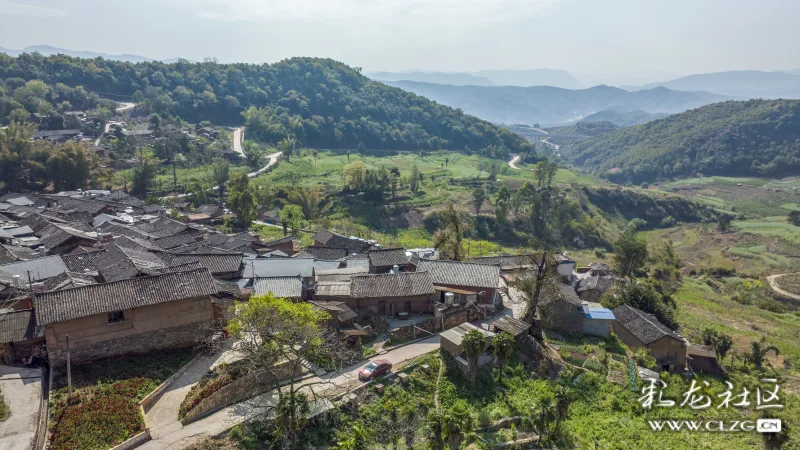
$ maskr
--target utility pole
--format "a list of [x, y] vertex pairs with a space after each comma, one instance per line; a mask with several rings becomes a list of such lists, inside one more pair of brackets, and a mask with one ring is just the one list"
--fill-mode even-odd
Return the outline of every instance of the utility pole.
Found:
[[69, 340], [69, 336], [66, 334], [67, 356], [67, 370], [68, 392], [68, 399], [71, 398], [72, 389], [71, 376], [71, 357]]

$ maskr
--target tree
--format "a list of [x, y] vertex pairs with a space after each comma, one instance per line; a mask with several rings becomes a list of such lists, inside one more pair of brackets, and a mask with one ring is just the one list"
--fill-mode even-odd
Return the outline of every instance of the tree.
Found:
[[511, 199], [511, 195], [507, 187], [504, 184], [499, 190], [496, 196], [495, 203], [495, 213], [496, 219], [498, 223], [506, 223], [508, 219], [508, 215], [509, 205]]
[[[475, 421], [470, 412], [469, 407], [464, 400], [459, 400], [453, 404], [445, 414], [442, 423], [442, 430], [450, 448], [453, 450], [459, 449], [466, 435], [474, 430], [475, 425]], [[473, 330], [466, 334], [477, 332]]]
[[710, 328], [705, 328], [702, 333], [702, 338], [704, 345], [710, 346], [714, 347], [716, 353], [720, 359], [724, 358], [732, 347], [733, 342], [731, 337], [728, 335], [720, 333]]
[[311, 152], [312, 156], [314, 160], [314, 167], [316, 168], [317, 166], [318, 150], [316, 149], [312, 149]]
[[275, 423], [280, 441], [279, 448], [293, 448], [297, 446], [300, 432], [307, 418], [311, 402], [332, 395], [329, 383], [322, 380], [300, 386], [297, 380], [305, 372], [304, 361], [326, 359], [336, 368], [342, 365], [344, 352], [337, 334], [324, 325], [330, 316], [325, 312], [308, 303], [296, 303], [288, 299], [276, 298], [271, 292], [266, 295], [252, 297], [245, 303], [237, 303], [234, 307], [233, 316], [228, 327], [231, 334], [237, 341], [237, 350], [242, 356], [248, 376], [252, 377], [254, 386], [272, 386], [273, 396], [277, 396], [277, 401], [256, 406], [265, 408], [265, 418], [271, 415], [279, 419]]
[[445, 168], [447, 168], [448, 167], [449, 159], [448, 157], [445, 157]]
[[285, 205], [280, 212], [280, 219], [284, 227], [290, 227], [295, 235], [305, 219], [302, 208], [296, 205]]
[[606, 307], [613, 308], [623, 305], [627, 305], [641, 310], [646, 313], [654, 315], [659, 321], [668, 327], [673, 329], [677, 329], [678, 323], [675, 317], [675, 310], [676, 306], [673, 297], [658, 290], [657, 286], [648, 281], [634, 281], [606, 293], [601, 300]]
[[462, 259], [462, 242], [464, 237], [469, 230], [470, 224], [451, 204], [444, 213], [442, 227], [434, 233], [433, 240], [434, 246], [440, 253], [443, 259], [451, 259], [459, 261]]
[[550, 424], [557, 418], [557, 413], [550, 397], [544, 397], [541, 401], [530, 408], [530, 419], [532, 424], [538, 435], [538, 446], [541, 446], [542, 438], [546, 440], [548, 439]]
[[240, 227], [247, 230], [257, 215], [257, 207], [254, 196], [249, 185], [249, 177], [244, 173], [238, 173], [233, 176], [229, 184], [228, 203], [229, 207], [236, 215], [236, 220]]
[[475, 209], [476, 215], [480, 215], [480, 211], [482, 206], [485, 201], [487, 196], [486, 192], [482, 187], [478, 187], [473, 191], [472, 195], [473, 201], [473, 205]]
[[556, 423], [554, 429], [554, 434], [558, 435], [560, 432], [560, 426], [563, 421], [567, 419], [570, 405], [574, 399], [573, 392], [564, 386], [558, 386], [554, 394], [555, 400]]
[[264, 148], [260, 145], [252, 141], [246, 141], [244, 144], [243, 152], [248, 166], [253, 169], [258, 169], [262, 167], [264, 158], [266, 154]]
[[789, 221], [792, 225], [800, 227], [800, 210], [794, 210], [789, 213]]
[[469, 376], [471, 381], [474, 382], [477, 372], [478, 358], [484, 351], [486, 347], [486, 338], [484, 334], [477, 330], [471, 330], [465, 334], [462, 340], [462, 348], [468, 359], [469, 367]]
[[279, 140], [277, 147], [281, 151], [283, 156], [289, 161], [294, 152], [295, 148], [296, 140], [294, 136], [288, 136], [280, 141]]
[[319, 211], [320, 197], [320, 193], [317, 188], [311, 187], [313, 188], [301, 189], [294, 189], [288, 192], [288, 201], [301, 207], [303, 215], [310, 220], [315, 219]]
[[558, 264], [550, 250], [545, 250], [540, 253], [526, 255], [535, 271], [521, 270], [515, 274], [510, 284], [521, 292], [526, 303], [526, 308], [521, 320], [527, 323], [534, 323], [539, 314], [539, 306], [543, 298], [554, 296], [560, 294], [560, 277], [557, 272]]
[[443, 425], [445, 413], [437, 409], [432, 409], [428, 411], [425, 420], [425, 433], [428, 443], [430, 446], [431, 450], [443, 450], [444, 446], [444, 434]]
[[760, 341], [755, 341], [751, 343], [751, 348], [750, 353], [747, 358], [751, 363], [755, 365], [758, 370], [762, 370], [764, 361], [765, 361], [767, 353], [771, 351], [777, 356], [781, 353], [776, 346], [767, 344], [766, 337], [762, 337]]
[[358, 423], [354, 423], [350, 428], [348, 433], [341, 437], [337, 444], [339, 444], [333, 449], [338, 450], [368, 450], [370, 447], [369, 431]]
[[73, 142], [68, 142], [54, 149], [54, 153], [49, 157], [46, 164], [49, 177], [56, 191], [73, 190], [85, 188], [92, 172], [98, 165], [96, 156], [92, 153], [87, 152], [84, 147]]
[[416, 193], [418, 191], [420, 184], [422, 180], [422, 175], [418, 167], [415, 162], [412, 167], [412, 171], [409, 180], [409, 186], [412, 192]]
[[355, 162], [347, 165], [342, 168], [341, 176], [346, 186], [350, 189], [356, 191], [363, 189], [366, 180], [367, 168], [365, 164], [359, 160]]
[[558, 168], [558, 164], [553, 161], [548, 161], [545, 165], [545, 175], [547, 187], [551, 187], [553, 179], [557, 172]]
[[356, 148], [357, 153], [361, 156], [363, 157], [364, 152], [366, 151], [366, 147], [363, 142], [359, 142]]
[[635, 229], [629, 226], [622, 234], [618, 240], [614, 245], [614, 251], [615, 269], [620, 275], [627, 276], [631, 278], [643, 267], [647, 257], [647, 244], [645, 240], [637, 236]]
[[496, 357], [498, 364], [498, 382], [502, 385], [503, 371], [505, 363], [510, 357], [514, 351], [515, 345], [514, 337], [510, 334], [504, 331], [502, 331], [493, 337], [492, 342], [494, 356]]
[[223, 159], [219, 159], [214, 162], [213, 167], [213, 178], [215, 183], [218, 188], [219, 196], [220, 200], [220, 204], [222, 204], [224, 197], [225, 189], [225, 185], [229, 179], [230, 173], [230, 168], [229, 163]]
[[730, 230], [732, 217], [730, 215], [722, 213], [724, 214], [720, 214], [718, 218], [717, 229], [720, 233], [728, 233]]
[[133, 170], [132, 191], [133, 194], [144, 195], [150, 190], [155, 179], [156, 173], [160, 165], [160, 160], [148, 155], [142, 155]]

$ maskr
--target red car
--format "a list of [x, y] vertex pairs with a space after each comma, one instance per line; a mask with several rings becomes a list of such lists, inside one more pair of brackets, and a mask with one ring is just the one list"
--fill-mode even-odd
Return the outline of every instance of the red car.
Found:
[[362, 368], [358, 375], [360, 380], [365, 381], [371, 380], [375, 377], [388, 373], [391, 369], [392, 365], [389, 361], [380, 359], [372, 361]]

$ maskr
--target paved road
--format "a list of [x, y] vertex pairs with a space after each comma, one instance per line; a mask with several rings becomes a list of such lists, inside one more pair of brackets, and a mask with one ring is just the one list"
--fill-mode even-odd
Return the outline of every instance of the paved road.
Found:
[[[205, 418], [182, 427], [163, 431], [169, 432], [155, 435], [153, 439], [139, 448], [147, 450], [180, 449], [191, 443], [196, 442], [204, 436], [211, 436], [219, 434], [248, 419], [266, 412], [266, 406], [277, 404], [277, 396], [273, 391], [261, 395], [252, 400], [225, 408]], [[339, 373], [334, 373], [304, 380], [301, 385], [319, 392], [323, 391], [336, 394], [346, 392], [361, 383], [357, 377], [357, 373], [366, 364], [362, 362], [344, 369]], [[426, 339], [388, 352], [373, 359], [388, 359], [397, 369], [402, 363], [439, 348], [439, 334]]]
[[120, 107], [116, 108], [116, 112], [124, 112], [124, 111], [132, 109], [136, 107], [136, 103], [124, 102], [120, 102]]
[[40, 369], [29, 369], [6, 366], [0, 366], [0, 389], [11, 414], [4, 422], [0, 422], [0, 450], [9, 450], [28, 449], [32, 447], [36, 432], [42, 393], [40, 378], [41, 374]]
[[244, 127], [237, 127], [233, 132], [233, 151], [240, 154], [243, 158], [245, 157], [242, 146]]
[[796, 300], [800, 300], [800, 295], [794, 294], [780, 288], [777, 282], [777, 279], [786, 275], [792, 275], [789, 273], [781, 274], [771, 275], [766, 278], [773, 290], [782, 295]]
[[[263, 173], [268, 170], [275, 165], [282, 154], [282, 152], [277, 152], [266, 156], [269, 158], [268, 163], [262, 168], [256, 171], [247, 174], [248, 178], [253, 178]], [[163, 199], [173, 199], [186, 198], [192, 194], [183, 194], [173, 195], [161, 197]], [[216, 191], [220, 189], [218, 185], [208, 189], [211, 191]]]

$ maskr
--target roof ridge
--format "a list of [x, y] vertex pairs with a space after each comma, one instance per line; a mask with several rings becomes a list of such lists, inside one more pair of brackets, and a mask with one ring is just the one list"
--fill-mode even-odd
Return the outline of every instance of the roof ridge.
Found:
[[420, 258], [420, 261], [444, 262], [449, 263], [467, 264], [485, 266], [500, 266], [500, 264], [485, 264], [472, 261], [466, 261], [446, 260], [434, 259], [424, 258]]
[[177, 272], [167, 272], [154, 275], [149, 275], [131, 278], [129, 278], [102, 283], [98, 283], [84, 286], [80, 286], [61, 290], [42, 293], [35, 296], [38, 298], [50, 294], [51, 294], [85, 288], [104, 286], [126, 282], [142, 281], [146, 279], [159, 278], [157, 277], [173, 276], [179, 274], [185, 274], [191, 272], [209, 271], [209, 276], [211, 276], [209, 269], [202, 267], [200, 268]]

